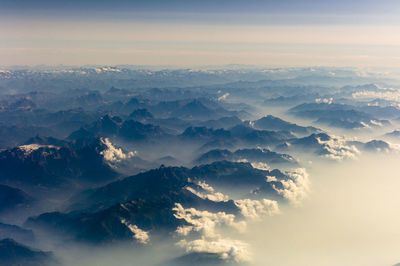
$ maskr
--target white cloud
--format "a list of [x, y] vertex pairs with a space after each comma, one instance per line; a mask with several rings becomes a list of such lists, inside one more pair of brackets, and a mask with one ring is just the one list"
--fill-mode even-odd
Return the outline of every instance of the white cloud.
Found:
[[381, 127], [384, 125], [380, 122], [375, 120], [370, 120], [370, 123], [373, 125]]
[[235, 215], [222, 212], [213, 213], [206, 211], [200, 211], [194, 208], [184, 209], [181, 204], [177, 203], [173, 209], [176, 213], [173, 215], [178, 219], [182, 219], [191, 225], [179, 226], [176, 231], [179, 236], [187, 236], [192, 232], [196, 232], [200, 234], [199, 239], [191, 240], [182, 239], [176, 244], [183, 249], [184, 247], [187, 253], [196, 252], [204, 252], [213, 253], [219, 255], [221, 259], [229, 261], [242, 262], [250, 261], [251, 256], [248, 250], [248, 244], [238, 240], [233, 240], [229, 238], [223, 238], [217, 231], [218, 227], [226, 226], [234, 228], [239, 231], [243, 231], [246, 227], [246, 222], [242, 221], [238, 222], [235, 221]]
[[223, 96], [218, 97], [218, 101], [222, 101], [227, 99], [230, 95], [230, 93], [226, 93], [222, 95]]
[[190, 234], [191, 231], [192, 233], [193, 227], [194, 226], [179, 226], [176, 230], [176, 232], [177, 234], [182, 236], [186, 236]]
[[374, 99], [382, 99], [390, 101], [400, 102], [400, 90], [396, 89], [382, 89], [382, 91], [362, 91], [354, 92], [351, 96], [355, 99], [365, 99], [365, 100], [369, 99], [373, 100]]
[[270, 168], [270, 166], [265, 163], [261, 162], [252, 162], [251, 165], [254, 168], [261, 170], [269, 170]]
[[216, 202], [227, 201], [229, 200], [229, 196], [222, 194], [224, 193], [219, 192], [215, 192], [214, 188], [209, 185], [205, 182], [204, 181], [200, 181], [196, 184], [203, 190], [202, 192], [198, 191], [191, 187], [187, 186], [186, 189], [197, 196], [203, 199], [207, 199]]
[[341, 161], [345, 159], [356, 159], [357, 157], [361, 152], [353, 145], [347, 145], [346, 140], [342, 138], [334, 137], [336, 136], [331, 136], [331, 140], [324, 141], [319, 138], [317, 139], [320, 145], [321, 144], [322, 145], [322, 149], [328, 153], [323, 155], [325, 156], [324, 157], [338, 161]]
[[307, 197], [310, 190], [310, 182], [308, 174], [304, 168], [299, 168], [289, 172], [284, 172], [290, 178], [287, 180], [279, 180], [283, 188], [277, 188], [276, 185], [273, 185], [273, 188], [281, 195], [288, 200], [291, 204], [296, 205], [300, 205], [302, 201]]
[[234, 202], [236, 206], [240, 209], [242, 215], [247, 218], [252, 219], [257, 219], [262, 215], [267, 215], [272, 216], [280, 213], [279, 209], [278, 204], [276, 201], [267, 199], [257, 200], [245, 199], [241, 199], [243, 200], [235, 200]]
[[366, 123], [362, 121], [360, 121], [360, 124], [365, 128], [370, 128], [370, 126]]
[[130, 152], [126, 154], [123, 152], [121, 148], [115, 148], [112, 144], [108, 138], [102, 139], [104, 138], [101, 138], [101, 142], [106, 146], [106, 149], [100, 152], [101, 155], [103, 155], [104, 159], [111, 162], [119, 162], [122, 160], [128, 159], [131, 158], [136, 155], [136, 151]]
[[323, 103], [332, 104], [333, 102], [333, 98], [316, 98], [315, 101], [317, 103]]
[[274, 176], [266, 176], [266, 181], [269, 182], [275, 182], [279, 180]]
[[[175, 211], [174, 216], [178, 219], [183, 219], [192, 226], [191, 230], [195, 232], [199, 232], [203, 236], [209, 238], [214, 238], [219, 236], [216, 232], [216, 226], [227, 226], [232, 227], [240, 231], [244, 230], [247, 224], [243, 221], [237, 222], [235, 220], [235, 215], [231, 214], [227, 214], [224, 212], [220, 212], [214, 213], [206, 211], [200, 211], [194, 208], [190, 208], [186, 209], [180, 204], [176, 203], [174, 208], [171, 210]], [[184, 231], [188, 234], [189, 228], [179, 228], [178, 230], [182, 232]]]
[[137, 240], [142, 244], [146, 244], [149, 242], [150, 238], [148, 232], [144, 231], [137, 227], [137, 225], [133, 225], [129, 223], [124, 219], [121, 219], [121, 223], [128, 227], [131, 232], [133, 233], [133, 237]]
[[[205, 252], [217, 254], [221, 259], [228, 261], [234, 261], [239, 263], [243, 262], [247, 262], [251, 260], [251, 256], [248, 248], [248, 244], [238, 240], [233, 240], [222, 235], [223, 228], [232, 228], [241, 233], [245, 232], [248, 223], [242, 219], [237, 221], [235, 214], [228, 214], [224, 212], [213, 212], [197, 210], [196, 208], [184, 208], [180, 203], [176, 203], [173, 209], [175, 218], [183, 220], [188, 224], [180, 226], [176, 229], [176, 235], [186, 238], [181, 240], [176, 244], [180, 247], [185, 248], [186, 252]], [[256, 200], [244, 199], [234, 201], [244, 218], [254, 220], [264, 215], [272, 216], [279, 213], [278, 202], [268, 199]], [[200, 180], [197, 184], [203, 191], [201, 193], [189, 187], [187, 189], [193, 193], [198, 193], [205, 198], [210, 198], [210, 195], [216, 195], [214, 188]], [[229, 199], [225, 195], [224, 199]]]
[[176, 244], [181, 247], [186, 249], [186, 252], [205, 252], [210, 253], [219, 254], [220, 258], [224, 260], [237, 262], [238, 263], [248, 262], [251, 261], [251, 256], [248, 249], [248, 244], [238, 240], [232, 240], [228, 238], [224, 239], [219, 239], [211, 240], [204, 238], [191, 241], [181, 240]]

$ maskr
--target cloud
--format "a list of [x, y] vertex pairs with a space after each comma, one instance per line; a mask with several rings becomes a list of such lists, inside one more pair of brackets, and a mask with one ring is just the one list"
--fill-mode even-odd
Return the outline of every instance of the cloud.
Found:
[[193, 229], [193, 226], [180, 226], [176, 229], [176, 233], [179, 235], [184, 236], [188, 236]]
[[324, 103], [331, 104], [333, 103], [333, 99], [332, 97], [330, 98], [316, 98], [315, 101], [317, 103]]
[[370, 123], [373, 125], [381, 127], [384, 125], [380, 122], [375, 120], [370, 120]]
[[177, 233], [181, 232], [185, 232], [187, 236], [188, 233], [192, 231], [200, 233], [203, 236], [209, 238], [214, 238], [220, 236], [216, 232], [217, 226], [227, 226], [232, 227], [240, 231], [244, 230], [247, 224], [243, 221], [237, 222], [235, 220], [235, 215], [231, 214], [227, 214], [224, 212], [220, 212], [214, 213], [206, 211], [200, 211], [194, 208], [190, 208], [186, 209], [179, 203], [175, 203], [175, 207], [171, 210], [175, 211], [174, 216], [178, 219], [182, 219], [191, 225], [191, 231], [187, 227], [182, 229], [178, 227]]
[[353, 145], [347, 145], [346, 141], [345, 139], [332, 136], [331, 139], [325, 141], [320, 139], [321, 138], [317, 138], [319, 144], [321, 144], [323, 152], [323, 156], [327, 158], [332, 159], [337, 161], [341, 161], [345, 159], [356, 159], [357, 157], [361, 152]]
[[277, 188], [276, 185], [273, 185], [273, 188], [281, 195], [285, 198], [293, 205], [300, 205], [302, 201], [307, 197], [310, 190], [310, 182], [308, 174], [304, 168], [299, 168], [289, 172], [284, 172], [288, 176], [288, 180], [281, 180], [277, 181], [282, 184], [282, 188]]
[[355, 99], [382, 99], [390, 101], [400, 102], [400, 90], [392, 89], [382, 89], [382, 91], [362, 91], [354, 92], [351, 96]]
[[230, 261], [234, 261], [238, 263], [247, 262], [251, 261], [251, 256], [248, 250], [248, 244], [238, 240], [226, 239], [222, 239], [210, 240], [203, 238], [191, 241], [181, 240], [176, 244], [181, 247], [186, 249], [186, 252], [205, 252], [210, 253], [219, 254], [220, 258], [224, 260]]
[[222, 95], [223, 96], [218, 97], [218, 101], [222, 101], [227, 99], [230, 95], [230, 93], [226, 93]]
[[186, 189], [197, 196], [203, 199], [207, 199], [216, 202], [227, 201], [229, 200], [229, 196], [222, 194], [224, 193], [219, 192], [215, 192], [214, 188], [207, 184], [206, 182], [202, 181], [198, 181], [197, 186], [198, 184], [199, 188], [203, 190], [202, 192], [198, 191], [191, 187], [187, 186]]
[[[183, 220], [188, 224], [180, 226], [175, 230], [177, 235], [189, 239], [182, 239], [176, 245], [185, 249], [187, 253], [196, 252], [205, 252], [217, 254], [222, 259], [228, 261], [243, 262], [247, 262], [251, 260], [251, 256], [248, 248], [248, 244], [238, 240], [234, 240], [221, 236], [221, 228], [232, 228], [236, 230], [240, 233], [244, 233], [248, 223], [243, 219], [237, 220], [235, 214], [228, 214], [224, 212], [213, 212], [197, 210], [196, 208], [184, 208], [180, 203], [176, 203], [173, 209], [175, 218]], [[267, 199], [257, 200], [243, 199], [241, 200], [235, 200], [234, 203], [239, 209], [245, 219], [255, 220], [264, 215], [272, 216], [279, 213], [278, 202]], [[198, 181], [197, 186], [204, 191], [199, 192], [188, 186], [188, 190], [201, 197], [213, 200], [219, 194], [215, 192], [214, 188], [202, 181]], [[222, 196], [217, 200], [229, 200], [227, 196]]]
[[266, 181], [269, 182], [275, 182], [279, 180], [274, 176], [266, 176]]
[[142, 230], [135, 225], [133, 225], [129, 223], [124, 219], [121, 219], [121, 223], [128, 227], [131, 232], [133, 233], [133, 237], [137, 240], [142, 244], [146, 244], [149, 242], [150, 238], [148, 232]]
[[136, 155], [136, 151], [130, 152], [126, 154], [123, 152], [121, 148], [115, 148], [112, 144], [108, 138], [100, 138], [101, 142], [106, 146], [106, 149], [100, 152], [101, 155], [103, 155], [104, 159], [110, 162], [119, 162], [123, 160], [131, 158]]
[[252, 164], [251, 162], [251, 166], [254, 168], [261, 170], [270, 170], [270, 166], [265, 163], [261, 162], [253, 162]]
[[241, 199], [243, 200], [235, 200], [234, 202], [236, 206], [240, 209], [242, 215], [247, 218], [252, 219], [257, 219], [262, 215], [267, 215], [272, 216], [280, 213], [279, 209], [278, 204], [276, 201], [267, 199], [257, 200], [245, 199]]
[[200, 211], [194, 208], [185, 209], [181, 204], [177, 203], [173, 209], [175, 212], [174, 216], [178, 219], [184, 219], [189, 225], [179, 226], [176, 231], [178, 235], [186, 237], [193, 232], [200, 234], [199, 239], [189, 240], [183, 239], [175, 244], [183, 249], [184, 247], [187, 253], [196, 252], [205, 252], [218, 254], [222, 260], [240, 262], [250, 261], [250, 256], [247, 244], [241, 241], [228, 238], [224, 238], [217, 232], [217, 228], [224, 226], [234, 228], [240, 232], [244, 231], [246, 227], [246, 221], [235, 222], [235, 215], [222, 212], [213, 213], [206, 211]]

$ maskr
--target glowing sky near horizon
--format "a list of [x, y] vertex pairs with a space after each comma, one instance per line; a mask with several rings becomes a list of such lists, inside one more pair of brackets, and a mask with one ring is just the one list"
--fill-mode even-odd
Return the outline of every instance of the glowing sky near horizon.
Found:
[[91, 0], [52, 1], [46, 0], [31, 1], [25, 0], [0, 0], [0, 65], [35, 65], [40, 64], [55, 65], [59, 64], [72, 65], [95, 64], [109, 65], [124, 64], [149, 65], [201, 65], [226, 64], [283, 65], [289, 66], [300, 65], [373, 66], [400, 67], [400, 1], [372, 1], [368, 0], [344, 1], [297, 1], [293, 0], [273, 1], [241, 1], [237, 0], [225, 1], [193, 1], [171, 0], [135, 1], [119, 0], [115, 1]]

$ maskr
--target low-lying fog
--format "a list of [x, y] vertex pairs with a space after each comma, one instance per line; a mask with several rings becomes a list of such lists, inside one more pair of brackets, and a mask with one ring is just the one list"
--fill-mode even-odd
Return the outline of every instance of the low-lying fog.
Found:
[[399, 189], [400, 185], [400, 156], [374, 155], [368, 157], [364, 156], [357, 161], [349, 161], [319, 165], [314, 165], [308, 170], [312, 181], [312, 192], [301, 208], [294, 208], [290, 207], [282, 209], [282, 215], [270, 217], [260, 225], [250, 227], [246, 236], [253, 249], [254, 255], [254, 265], [302, 265], [306, 266], [339, 265], [344, 266], [391, 265], [400, 262], [399, 246], [400, 228], [400, 215], [399, 211], [400, 201]]

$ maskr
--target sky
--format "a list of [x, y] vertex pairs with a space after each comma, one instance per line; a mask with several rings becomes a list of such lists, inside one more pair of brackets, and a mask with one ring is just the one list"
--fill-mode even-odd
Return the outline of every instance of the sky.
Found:
[[140, 65], [174, 65], [181, 66], [235, 64], [242, 64], [276, 66], [307, 66], [314, 65], [333, 66], [400, 67], [400, 1], [345, 0], [327, 1], [299, 0], [262, 1], [258, 0], [213, 0], [194, 1], [174, 0], [117, 0], [113, 1], [97, 0], [72, 0], [68, 1], [44, 0], [0, 0], [0, 65], [83, 65], [88, 64], [111, 65], [125, 64]]

